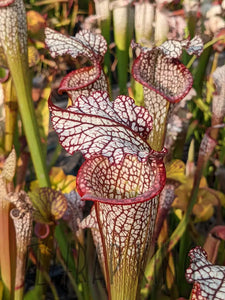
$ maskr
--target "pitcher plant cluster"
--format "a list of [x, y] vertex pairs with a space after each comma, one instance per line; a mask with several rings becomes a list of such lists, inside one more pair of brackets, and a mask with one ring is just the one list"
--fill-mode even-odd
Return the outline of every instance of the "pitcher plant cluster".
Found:
[[[200, 145], [196, 159], [193, 141], [189, 147], [186, 164], [178, 159], [172, 159], [177, 137], [188, 123], [187, 103], [193, 96], [195, 83], [191, 70], [180, 61], [183, 57], [192, 56], [192, 63], [204, 54], [205, 47], [200, 35], [184, 38], [163, 40], [155, 26], [156, 45], [142, 44], [142, 37], [148, 38], [141, 28], [136, 42], [132, 40], [130, 46], [132, 56], [131, 74], [134, 92], [130, 88], [127, 96], [124, 86], [127, 82], [127, 70], [118, 65], [120, 91], [125, 93], [113, 99], [109, 73], [108, 38], [87, 29], [80, 30], [75, 36], [66, 35], [46, 26], [44, 32], [44, 43], [39, 43], [56, 62], [66, 59], [75, 62], [78, 67], [64, 76], [58, 87], [58, 94], [67, 95], [69, 100], [66, 109], [57, 105], [55, 90], [45, 99], [41, 122], [34, 108], [29, 75], [33, 64], [28, 54], [26, 12], [23, 0], [0, 0], [0, 66], [2, 71], [0, 96], [5, 106], [5, 120], [3, 146], [5, 153], [1, 161], [0, 186], [0, 299], [44, 299], [50, 289], [54, 299], [60, 299], [49, 272], [52, 264], [54, 250], [78, 299], [147, 299], [152, 296], [159, 300], [160, 294], [154, 290], [155, 281], [162, 269], [162, 264], [167, 261], [165, 276], [167, 288], [173, 290], [176, 268], [172, 251], [180, 240], [181, 253], [185, 253], [185, 241], [191, 241], [186, 232], [189, 228], [194, 241], [198, 240], [194, 225], [213, 217], [215, 207], [219, 210], [225, 203], [224, 194], [208, 186], [204, 172], [215, 149], [224, 149], [223, 142], [217, 143], [223, 123], [225, 110], [225, 71], [224, 66], [216, 69], [210, 76], [215, 85], [216, 94], [213, 98], [212, 113], [199, 97], [195, 104], [202, 109], [208, 125]], [[190, 264], [176, 272], [186, 277], [186, 285], [193, 284], [190, 299], [225, 299], [225, 267], [215, 264], [221, 240], [225, 240], [224, 225], [213, 227], [203, 246], [203, 240], [189, 252]], [[61, 145], [71, 156], [80, 151], [84, 160], [76, 176], [65, 174], [61, 168], [52, 165], [48, 168], [45, 161], [48, 122], [39, 130], [48, 106], [51, 123]], [[26, 285], [27, 257], [36, 267], [35, 285], [27, 291]], [[155, 13], [151, 3], [141, 1], [135, 4], [138, 12], [145, 6], [158, 23], [162, 9], [157, 0]], [[130, 2], [119, 4], [114, 1], [112, 7], [115, 24], [114, 30], [118, 33], [117, 17], [129, 9]], [[91, 275], [95, 259], [93, 255], [94, 247], [97, 255], [99, 270], [104, 279], [94, 284]], [[37, 179], [26, 185], [26, 179], [30, 156]], [[174, 209], [173, 220], [177, 225], [172, 233], [167, 222], [170, 210]], [[126, 52], [129, 36], [124, 44], [116, 37], [117, 52], [122, 46]], [[56, 67], [56, 63], [48, 59], [37, 57], [46, 65]], [[73, 252], [68, 252], [68, 240], [73, 240]], [[127, 60], [127, 53], [118, 52], [118, 58]], [[215, 165], [220, 165], [220, 159], [214, 155]], [[186, 258], [179, 255], [179, 267]], [[96, 11], [103, 13], [97, 0]], [[222, 224], [222, 214], [218, 215], [218, 224]], [[183, 111], [183, 118], [178, 115], [178, 111]], [[18, 135], [27, 137], [22, 142]], [[120, 33], [128, 26], [124, 23]], [[74, 1], [74, 13], [78, 7]], [[153, 29], [149, 27], [149, 34], [152, 35]], [[107, 16], [103, 23], [107, 26]], [[84, 266], [85, 271], [78, 272]]]

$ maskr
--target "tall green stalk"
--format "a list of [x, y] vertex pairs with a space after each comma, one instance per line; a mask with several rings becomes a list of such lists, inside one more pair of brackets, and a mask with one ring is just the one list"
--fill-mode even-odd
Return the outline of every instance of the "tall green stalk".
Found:
[[[108, 45], [110, 44], [111, 40], [110, 41], [111, 13], [109, 7], [110, 2], [109, 0], [105, 0], [103, 1], [95, 1], [95, 6], [97, 15], [100, 17], [99, 24], [99, 25], [101, 29], [101, 33], [104, 37], [106, 40]], [[104, 57], [104, 70], [110, 81], [111, 66], [110, 55], [110, 54], [109, 50], [108, 49]]]
[[[50, 184], [40, 139], [39, 131], [36, 119], [33, 103], [31, 96], [31, 84], [28, 64], [27, 41], [27, 35], [26, 14], [23, 0], [16, 0], [9, 5], [4, 7], [0, 7], [0, 43], [3, 49], [6, 60], [12, 76], [18, 100], [18, 105], [27, 141], [30, 151], [34, 167], [39, 183], [41, 187], [49, 186]], [[17, 299], [22, 299], [23, 295], [18, 293]], [[37, 270], [37, 278], [39, 274], [43, 275], [41, 271]], [[41, 255], [41, 262], [45, 257], [45, 255]], [[43, 292], [43, 288], [41, 288], [41, 293]]]
[[[145, 43], [150, 41], [152, 34], [153, 30], [154, 12], [154, 7], [152, 3], [146, 2], [137, 2], [135, 5], [135, 17], [134, 28], [135, 32], [136, 42], [144, 46]], [[133, 81], [133, 90], [134, 94], [135, 104], [140, 106], [144, 106], [144, 98], [143, 87], [139, 82], [135, 81]]]
[[8, 153], [12, 150], [13, 146], [13, 141], [16, 124], [18, 107], [17, 104], [17, 97], [16, 95], [14, 86], [10, 77], [4, 84], [3, 86], [4, 92], [4, 96], [6, 100], [5, 103], [5, 131], [4, 148], [6, 153]]
[[121, 94], [127, 94], [127, 83], [128, 79], [129, 61], [129, 51], [128, 51], [132, 35], [133, 29], [133, 13], [132, 9], [130, 5], [119, 6], [118, 4], [114, 4], [113, 13], [113, 19], [114, 37], [116, 45], [116, 53], [118, 61], [117, 65], [118, 71], [118, 82]]
[[190, 198], [189, 203], [187, 210], [184, 215], [177, 227], [172, 234], [165, 244], [160, 248], [158, 250], [147, 267], [145, 273], [146, 278], [150, 279], [148, 283], [148, 288], [144, 288], [141, 293], [146, 296], [151, 290], [154, 283], [154, 278], [157, 277], [163, 261], [166, 256], [175, 246], [184, 234], [186, 230], [189, 223], [193, 208], [196, 202], [198, 196], [199, 186], [202, 176], [205, 167], [208, 160], [214, 149], [216, 144], [210, 136], [206, 133], [202, 141], [200, 148], [199, 154], [196, 171], [195, 173], [193, 187]]
[[15, 87], [18, 99], [18, 104], [21, 117], [33, 163], [40, 186], [49, 186], [49, 181], [45, 163], [37, 124], [34, 109], [33, 102], [31, 96], [31, 86], [27, 55], [27, 37], [26, 16], [24, 4], [22, 0], [15, 0], [13, 3], [5, 7], [0, 7], [0, 18], [1, 22], [0, 31], [0, 42], [3, 48], [7, 63], [11, 73]]
[[186, 229], [189, 222], [193, 207], [196, 202], [197, 197], [198, 193], [200, 180], [200, 176], [198, 176], [198, 178], [195, 183], [188, 208], [185, 214], [177, 227], [171, 236], [165, 244], [160, 248], [159, 248], [149, 264], [148, 265], [145, 271], [145, 278], [149, 278], [150, 280], [148, 281], [147, 288], [142, 289], [142, 293], [145, 297], [146, 296], [150, 293], [154, 283], [154, 279], [158, 276], [163, 261], [167, 254], [173, 249], [185, 232]]

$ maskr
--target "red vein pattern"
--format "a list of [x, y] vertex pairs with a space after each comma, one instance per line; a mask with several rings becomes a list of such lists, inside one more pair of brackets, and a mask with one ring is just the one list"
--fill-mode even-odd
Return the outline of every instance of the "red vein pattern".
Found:
[[208, 300], [207, 298], [203, 297], [201, 291], [200, 284], [199, 284], [195, 282], [192, 289], [191, 296], [191, 300]]
[[186, 271], [186, 278], [188, 282], [192, 283], [196, 283], [192, 292], [192, 300], [196, 299], [197, 300], [221, 300], [225, 299], [225, 267], [223, 266], [212, 265], [207, 259], [207, 254], [205, 250], [200, 247], [196, 247], [189, 252], [189, 256], [191, 260], [190, 266]]
[[[91, 59], [90, 55], [96, 44], [93, 38], [83, 38], [83, 34], [75, 38], [78, 48], [75, 55], [83, 55], [89, 58], [93, 65], [92, 67], [85, 67], [70, 74], [62, 81], [59, 91], [65, 90], [72, 99], [73, 105], [64, 110], [56, 106], [49, 100], [49, 106], [53, 127], [58, 134], [61, 145], [71, 154], [78, 150], [82, 152], [86, 160], [78, 172], [77, 181], [77, 190], [83, 200], [90, 200], [95, 202], [91, 214], [80, 225], [81, 229], [86, 226], [91, 228], [107, 283], [108, 292], [111, 293], [112, 299], [126, 299], [134, 299], [140, 282], [142, 278], [145, 263], [154, 228], [158, 202], [158, 195], [165, 184], [165, 171], [163, 162], [164, 148], [161, 152], [153, 151], [146, 141], [152, 129], [152, 119], [149, 113], [145, 108], [136, 106], [133, 99], [126, 96], [119, 96], [114, 102], [110, 102], [107, 93], [107, 86], [103, 72], [100, 67], [100, 63], [105, 50], [101, 51], [100, 46]], [[71, 44], [73, 40], [66, 41], [60, 36], [58, 45], [54, 45], [59, 39], [52, 32], [53, 38], [48, 45], [53, 55], [61, 55], [67, 53], [74, 55]], [[62, 49], [63, 40], [66, 45], [65, 50]], [[50, 39], [46, 33], [46, 40]], [[104, 90], [99, 93], [98, 88]], [[128, 271], [131, 276], [126, 276]]]
[[[106, 278], [105, 262], [108, 263], [112, 279], [111, 283], [127, 293], [135, 295], [138, 282], [144, 270], [146, 256], [152, 239], [158, 204], [158, 196], [148, 201], [136, 204], [120, 206], [119, 205], [99, 204], [98, 211], [99, 220], [97, 220], [95, 207], [92, 209], [91, 214], [86, 217], [82, 222], [80, 226], [81, 229], [89, 228], [91, 229], [93, 238], [97, 252], [99, 261], [105, 277]], [[100, 222], [104, 237], [104, 241], [102, 241], [98, 223], [100, 220]], [[104, 258], [103, 242], [108, 256]], [[125, 299], [131, 299], [128, 295]], [[130, 276], [126, 276], [126, 274], [130, 274]]]
[[121, 164], [112, 165], [106, 157], [98, 156], [86, 161], [81, 167], [78, 173], [77, 180], [77, 187], [78, 193], [82, 196], [82, 200], [88, 200], [89, 195], [92, 195], [91, 200], [94, 201], [118, 205], [132, 204], [146, 201], [146, 198], [152, 198], [158, 195], [165, 183], [165, 171], [162, 159], [152, 156], [151, 158], [151, 162], [139, 162], [135, 156], [130, 155], [126, 155]]
[[[107, 261], [108, 269], [111, 285], [113, 285], [112, 294], [112, 299], [119, 299], [118, 296], [123, 290], [124, 299], [130, 299], [129, 294], [135, 295], [137, 287], [143, 271], [147, 252], [152, 238], [157, 210], [158, 202], [158, 195], [162, 189], [165, 183], [165, 170], [162, 158], [152, 158], [151, 162], [139, 162], [135, 156], [127, 155], [121, 163], [116, 165], [110, 164], [107, 158], [98, 156], [84, 162], [79, 171], [77, 177], [77, 185], [78, 193], [82, 196], [82, 200], [90, 200], [95, 202], [95, 210], [81, 223], [82, 229], [86, 226], [91, 228], [101, 264], [105, 275], [107, 270], [102, 262]], [[127, 272], [131, 275], [126, 276]]]
[[94, 91], [100, 91], [104, 92], [104, 91], [108, 92], [108, 86], [106, 78], [104, 73], [102, 69], [100, 70], [100, 74], [99, 78], [96, 78], [96, 73], [98, 73], [98, 69], [95, 65], [95, 67], [87, 67], [76, 70], [71, 72], [66, 76], [63, 79], [60, 84], [58, 91], [60, 93], [64, 91], [66, 91], [74, 104], [75, 101], [80, 95], [87, 96], [91, 95]]
[[135, 106], [133, 99], [126, 96], [119, 96], [113, 103], [109, 101], [107, 93], [96, 92], [88, 97], [81, 96], [75, 101], [74, 105], [64, 110], [56, 106], [49, 99], [49, 108], [51, 112], [52, 123], [55, 130], [58, 134], [61, 145], [72, 155], [76, 151], [81, 151], [85, 158], [90, 158], [91, 156], [100, 154], [109, 158], [110, 163], [120, 163], [126, 154], [132, 154], [137, 156], [140, 161], [147, 161], [154, 152], [150, 147], [145, 140], [147, 137], [152, 127], [152, 122], [151, 117], [145, 108]]
[[135, 80], [142, 84], [144, 87], [144, 101], [146, 107], [153, 118], [153, 129], [150, 134], [149, 139], [150, 145], [155, 149], [162, 149], [164, 142], [168, 111], [169, 107], [169, 103], [174, 103], [178, 102], [184, 98], [192, 87], [193, 80], [190, 72], [178, 59], [182, 52], [183, 47], [190, 53], [200, 54], [203, 48], [202, 40], [198, 37], [197, 37], [189, 41], [190, 40], [180, 41], [171, 40], [162, 44], [161, 46], [150, 49], [143, 47], [133, 42], [131, 46], [134, 50], [138, 48], [140, 52], [139, 56], [134, 61], [132, 69], [132, 74]]
[[188, 93], [192, 86], [193, 80], [190, 72], [178, 59], [173, 57], [177, 50], [179, 54], [179, 52], [176, 48], [171, 51], [171, 56], [169, 50], [166, 55], [162, 46], [157, 48], [149, 49], [143, 47], [133, 42], [131, 47], [134, 49], [139, 48], [141, 52], [139, 56], [135, 60], [133, 64], [132, 71], [133, 77], [139, 82], [149, 89], [153, 90], [155, 92], [172, 103], [177, 102], [184, 98], [187, 93]]
[[71, 55], [74, 59], [78, 56], [84, 56], [91, 60], [91, 61], [96, 60], [101, 60], [107, 49], [107, 44], [104, 38], [100, 35], [92, 34], [90, 31], [84, 30], [77, 34], [76, 37], [68, 37], [47, 27], [45, 30], [46, 39], [45, 40], [47, 46], [52, 56], [52, 57], [61, 56], [67, 54]]
[[143, 91], [144, 89], [144, 98], [145, 106], [148, 110], [153, 119], [153, 129], [150, 133], [149, 138], [149, 142], [151, 146], [155, 149], [161, 149], [163, 145], [162, 144], [164, 139], [164, 135], [167, 123], [167, 118], [169, 105], [168, 101], [165, 100], [164, 97], [152, 90], [144, 86]]
[[104, 55], [107, 49], [107, 44], [104, 38], [100, 35], [93, 34], [87, 30], [83, 30], [78, 33], [75, 37], [67, 37], [49, 28], [45, 28], [45, 33], [46, 37], [45, 41], [48, 48], [53, 58], [59, 55], [70, 54], [74, 59], [78, 56], [84, 56], [89, 59], [92, 64], [92, 67], [84, 67], [77, 70], [71, 72], [66, 76], [65, 76], [60, 85], [59, 90], [60, 93], [64, 91], [68, 92], [69, 95], [73, 102], [75, 101], [78, 96], [83, 95], [87, 96], [92, 92], [96, 90], [107, 91], [108, 87], [107, 81], [104, 73], [101, 67], [101, 63]]
[[10, 211], [10, 215], [14, 222], [15, 226], [17, 241], [17, 251], [19, 255], [28, 253], [27, 252], [27, 246], [29, 245], [32, 233], [33, 210], [33, 209], [32, 205], [28, 196], [24, 191], [20, 191], [19, 193], [12, 193], [8, 194], [9, 201], [14, 204], [15, 207]]
[[217, 141], [210, 136], [210, 129], [212, 128], [209, 128], [204, 135], [201, 142], [199, 152], [199, 159], [202, 159], [204, 161], [208, 161], [214, 149], [217, 144]]

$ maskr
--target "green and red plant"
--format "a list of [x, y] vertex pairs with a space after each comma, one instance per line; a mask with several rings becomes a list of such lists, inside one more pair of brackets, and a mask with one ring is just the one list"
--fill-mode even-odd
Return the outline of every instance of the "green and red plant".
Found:
[[[50, 97], [49, 106], [53, 126], [57, 133], [62, 146], [71, 154], [77, 151], [81, 151], [86, 160], [79, 171], [77, 179], [77, 189], [83, 200], [94, 201], [94, 207], [89, 217], [83, 222], [91, 229], [106, 282], [109, 299], [135, 299], [140, 292], [141, 282], [151, 243], [158, 204], [159, 194], [165, 183], [165, 173], [163, 159], [165, 152], [163, 148], [169, 102], [176, 102], [185, 97], [192, 85], [192, 78], [190, 72], [176, 59], [181, 55], [183, 46], [191, 53], [201, 54], [202, 41], [198, 38], [181, 42], [171, 41], [151, 50], [145, 48], [141, 49], [141, 53], [134, 62], [133, 69], [133, 76], [144, 85], [144, 96], [148, 104], [146, 108], [136, 106], [132, 98], [125, 96], [120, 96], [110, 103], [105, 77], [100, 64], [106, 49], [105, 40], [99, 35], [95, 35], [87, 31], [82, 31], [74, 37], [66, 37], [48, 28], [46, 28], [46, 43], [53, 57], [59, 55], [68, 54], [75, 58], [82, 55], [91, 62], [91, 67], [83, 67], [68, 74], [62, 81], [59, 88], [59, 92], [66, 91], [72, 100], [72, 105], [64, 110], [53, 104]], [[151, 117], [148, 110], [153, 110], [154, 121], [153, 126]], [[128, 269], [129, 275], [125, 275]], [[155, 72], [150, 71], [153, 67]]]
[[[138, 1], [134, 6], [132, 1], [96, 1], [96, 16], [91, 20], [98, 20], [106, 40], [101, 35], [82, 29], [74, 37], [66, 36], [61, 32], [72, 33], [76, 15], [81, 26], [87, 12], [93, 10], [93, 3], [86, 1], [25, 1], [26, 7], [21, 0], [0, 0], [0, 114], [4, 103], [5, 117], [0, 116], [0, 187], [0, 262], [1, 266], [0, 299], [43, 299], [49, 296], [48, 285], [54, 298], [59, 300], [58, 289], [50, 276], [49, 269], [53, 264], [53, 251], [57, 253], [57, 263], [61, 264], [78, 299], [107, 299], [105, 285], [109, 299], [174, 299], [180, 296], [188, 297], [191, 290], [185, 279], [186, 258], [193, 244], [204, 246], [210, 263], [206, 260], [206, 253], [199, 248], [190, 251], [191, 265], [186, 274], [187, 280], [194, 285], [191, 297], [195, 299], [223, 299], [224, 273], [223, 267], [211, 265], [224, 263], [223, 238], [223, 224], [225, 197], [219, 189], [223, 190], [225, 149], [224, 139], [224, 66], [216, 69], [219, 64], [224, 44], [223, 20], [213, 27], [211, 21], [215, 18], [207, 14], [205, 46], [195, 32], [201, 33], [200, 23], [205, 20], [197, 10], [197, 6], [188, 7], [187, 3]], [[53, 126], [59, 137], [60, 144], [72, 155], [78, 150], [82, 153], [85, 161], [79, 170], [77, 176], [66, 176], [61, 168], [54, 168], [57, 156], [61, 150], [58, 144], [48, 167], [49, 177], [45, 160], [49, 119], [48, 102]], [[27, 293], [24, 289], [26, 255], [29, 254], [29, 266], [33, 263], [36, 267], [36, 279]], [[46, 102], [50, 91], [50, 84], [69, 97], [67, 108], [62, 110], [54, 99], [55, 91]], [[112, 97], [115, 91], [110, 85], [110, 59], [114, 59], [114, 79], [124, 95]], [[95, 271], [94, 256], [96, 251], [105, 283], [98, 281], [94, 283], [91, 277]], [[181, 28], [171, 29], [170, 19], [183, 18]], [[132, 52], [128, 50], [133, 30], [133, 13], [135, 13], [135, 42], [131, 43]], [[30, 72], [35, 75], [34, 83], [40, 85], [31, 92]], [[25, 16], [25, 7], [27, 8], [29, 42], [31, 46], [27, 46], [27, 32]], [[192, 140], [187, 154], [182, 157], [184, 144]], [[49, 28], [45, 29], [46, 40], [44, 44], [44, 27], [45, 25], [59, 29], [61, 33]], [[89, 234], [84, 228], [90, 228], [95, 246], [95, 251]], [[133, 75], [128, 92], [134, 99], [127, 96], [127, 83]], [[163, 43], [167, 35], [176, 38]], [[59, 86], [56, 81], [58, 76], [63, 77]], [[173, 144], [168, 153], [164, 147]], [[29, 163], [29, 150], [34, 164]], [[48, 59], [48, 49], [54, 60]], [[129, 59], [133, 66], [129, 74]], [[66, 247], [72, 242], [72, 252]], [[116, 52], [109, 54], [114, 45]], [[210, 33], [214, 27], [220, 31]], [[36, 240], [37, 249], [31, 246]], [[108, 51], [106, 45], [113, 41]], [[188, 93], [193, 85], [196, 90]], [[203, 2], [200, 10], [204, 15]], [[33, 181], [35, 169], [37, 180]], [[36, 103], [34, 108], [31, 95]], [[218, 173], [221, 177], [214, 180]], [[13, 148], [14, 143], [18, 159]]]

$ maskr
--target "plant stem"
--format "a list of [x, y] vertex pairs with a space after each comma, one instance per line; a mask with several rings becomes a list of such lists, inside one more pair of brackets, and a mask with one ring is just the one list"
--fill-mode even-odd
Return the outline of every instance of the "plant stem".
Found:
[[128, 51], [132, 33], [133, 29], [131, 22], [133, 19], [131, 16], [131, 9], [130, 4], [126, 6], [116, 7], [113, 10], [113, 14], [114, 34], [115, 42], [117, 47], [116, 50], [118, 61], [118, 66], [117, 64], [118, 72], [118, 82], [121, 94], [127, 94], [127, 83], [129, 64], [129, 55]]
[[58, 254], [57, 258], [59, 259], [60, 263], [66, 272], [68, 277], [69, 277], [70, 281], [71, 284], [73, 288], [76, 293], [77, 300], [78, 299], [82, 299], [80, 300], [84, 299], [82, 298], [76, 283], [73, 275], [70, 271], [70, 269], [68, 272], [68, 267], [64, 261], [60, 254]]
[[[108, 45], [109, 45], [111, 41], [110, 38], [111, 16], [111, 12], [109, 8], [110, 2], [109, 0], [104, 0], [102, 1], [96, 0], [95, 3], [96, 12], [99, 17], [100, 17], [99, 24], [99, 25], [101, 29], [101, 33], [105, 39]], [[109, 88], [111, 85], [110, 86], [111, 79], [111, 65], [110, 54], [109, 49], [108, 49], [104, 56], [104, 71], [109, 81]]]
[[[225, 40], [225, 36], [221, 36], [219, 37], [214, 39], [205, 44], [203, 48], [204, 50], [211, 46], [217, 42], [223, 40]], [[197, 56], [196, 55], [192, 56], [192, 57], [186, 66], [188, 68], [190, 68], [194, 62], [197, 58]]]
[[8, 153], [12, 150], [13, 144], [13, 140], [15, 129], [17, 117], [17, 99], [14, 86], [10, 77], [9, 80], [3, 85], [4, 89], [5, 99], [6, 99], [5, 104], [5, 137], [4, 146], [6, 153]]
[[34, 166], [39, 183], [40, 187], [50, 186], [49, 178], [48, 177], [46, 165], [44, 160], [40, 138], [34, 110], [33, 103], [30, 92], [30, 86], [27, 75], [25, 75], [25, 71], [22, 67], [22, 65], [18, 63], [17, 69], [21, 68], [22, 74], [25, 76], [21, 76], [21, 72], [13, 72], [12, 75], [13, 79], [16, 89], [18, 98], [18, 102], [20, 113], [22, 120], [24, 129], [31, 155]]
[[142, 292], [142, 294], [146, 296], [151, 291], [153, 283], [154, 283], [154, 278], [157, 277], [159, 271], [161, 267], [163, 260], [168, 253], [173, 249], [184, 233], [187, 227], [192, 211], [193, 207], [196, 202], [197, 197], [198, 193], [200, 180], [202, 175], [203, 170], [201, 167], [197, 173], [195, 178], [194, 185], [190, 199], [189, 205], [186, 212], [183, 217], [179, 224], [171, 236], [168, 240], [162, 247], [158, 249], [156, 253], [148, 265], [146, 269], [145, 274], [146, 278], [149, 278], [148, 285], [148, 287], [143, 288], [141, 292]]
[[[55, 231], [55, 236], [57, 240], [57, 242], [59, 246], [62, 257], [65, 263], [66, 261], [66, 266], [67, 270], [69, 270], [68, 274], [71, 272], [72, 274], [71, 276], [67, 275], [69, 276], [70, 279], [75, 278], [77, 277], [77, 270], [76, 270], [73, 258], [70, 252], [68, 252], [68, 242], [66, 238], [62, 222], [60, 224], [56, 226]], [[73, 279], [72, 282], [71, 282], [76, 293], [76, 296], [78, 300], [83, 300], [82, 294], [81, 293], [75, 280]]]
[[40, 187], [49, 186], [49, 180], [46, 165], [43, 154], [38, 127], [34, 110], [33, 102], [31, 96], [31, 84], [28, 64], [27, 41], [26, 13], [24, 4], [22, 0], [15, 0], [11, 5], [0, 8], [1, 27], [0, 30], [0, 41], [4, 51], [14, 84], [17, 96], [20, 113], [32, 159]]
[[45, 294], [47, 286], [46, 278], [46, 274], [48, 274], [51, 259], [53, 255], [53, 251], [54, 235], [55, 226], [53, 225], [54, 226], [49, 226], [50, 230], [50, 232], [46, 239], [41, 240], [40, 239], [38, 243], [37, 258], [37, 271], [36, 276], [35, 289], [36, 293], [42, 297], [41, 299], [45, 299]]
[[14, 227], [13, 222], [9, 215], [10, 207], [10, 203], [4, 199], [0, 199], [0, 252], [1, 274], [1, 279], [4, 285], [4, 300], [14, 300], [14, 287], [15, 283], [16, 265], [16, 248], [15, 231]]
[[102, 283], [104, 282], [104, 278], [103, 274], [99, 275], [97, 269], [96, 265], [98, 264], [97, 259], [97, 255], [95, 247], [93, 243], [91, 232], [90, 229], [87, 233], [86, 247], [87, 251], [86, 255], [88, 270], [88, 284], [90, 288], [91, 292], [91, 294], [94, 300], [99, 300], [97, 299], [106, 300], [107, 298], [106, 291]]
[[[179, 258], [178, 263], [177, 274], [178, 282], [177, 282], [180, 293], [180, 294], [185, 292], [183, 291], [189, 292], [188, 287], [188, 283], [186, 282], [184, 274], [185, 274], [186, 266], [185, 261], [186, 263], [186, 257], [187, 257], [190, 246], [190, 237], [189, 232], [187, 229], [182, 236], [180, 240], [179, 247]], [[188, 296], [188, 294], [185, 294], [185, 296]]]
[[104, 242], [104, 235], [102, 229], [102, 224], [100, 218], [100, 214], [99, 203], [97, 202], [93, 205], [95, 205], [96, 216], [98, 224], [101, 237], [103, 250], [103, 253], [105, 261], [104, 264], [105, 262], [104, 268], [105, 266], [105, 279], [107, 288], [108, 296], [108, 300], [110, 300], [112, 299], [111, 295], [110, 280], [110, 276], [108, 264], [108, 257], [105, 243]]
[[22, 287], [16, 290], [15, 291], [14, 296], [14, 300], [23, 300], [24, 288], [25, 287]]

